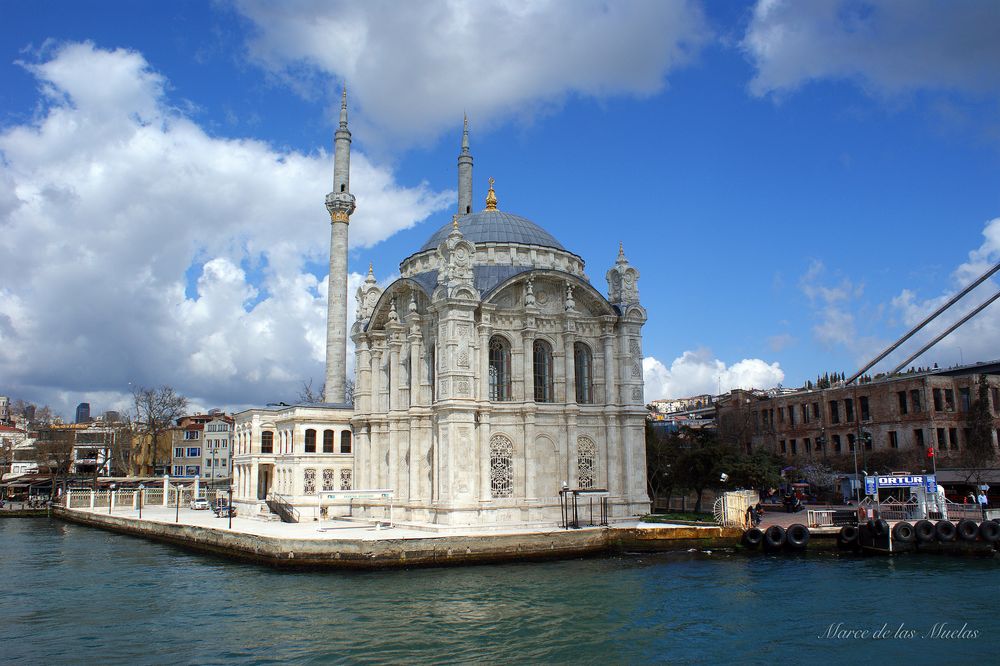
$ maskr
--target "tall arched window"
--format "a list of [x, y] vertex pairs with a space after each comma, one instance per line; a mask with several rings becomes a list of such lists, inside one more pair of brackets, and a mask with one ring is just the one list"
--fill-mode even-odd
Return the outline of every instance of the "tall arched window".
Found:
[[581, 342], [574, 342], [574, 356], [576, 391], [576, 402], [582, 404], [589, 404], [593, 402], [592, 389], [592, 354], [590, 348], [585, 344]]
[[595, 443], [587, 437], [580, 437], [578, 440], [577, 461], [578, 475], [578, 488], [585, 489], [593, 488], [595, 483], [597, 464], [597, 448]]
[[307, 429], [305, 432], [305, 441], [304, 445], [306, 453], [316, 453], [316, 431], [313, 429]]
[[553, 390], [552, 353], [551, 346], [543, 340], [535, 340], [533, 346], [534, 392], [534, 401], [539, 402], [553, 402]]
[[352, 434], [350, 430], [345, 430], [341, 432], [340, 447], [340, 453], [351, 453]]
[[500, 336], [495, 336], [490, 339], [489, 348], [489, 379], [490, 399], [494, 401], [509, 401], [511, 396], [510, 383], [510, 349], [506, 340]]
[[273, 432], [269, 431], [265, 431], [261, 433], [261, 453], [273, 453], [273, 446], [274, 436]]
[[323, 453], [334, 453], [334, 432], [328, 429], [323, 432]]
[[513, 493], [513, 444], [507, 437], [498, 434], [493, 436], [490, 441], [490, 477], [492, 498], [512, 497]]

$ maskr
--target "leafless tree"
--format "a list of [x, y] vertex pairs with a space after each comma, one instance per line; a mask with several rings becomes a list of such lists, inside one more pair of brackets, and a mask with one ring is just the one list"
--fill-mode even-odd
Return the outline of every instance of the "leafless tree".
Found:
[[320, 386], [318, 390], [313, 390], [313, 381], [310, 377], [308, 381], [303, 382], [298, 398], [301, 403], [312, 404], [320, 403], [324, 402], [325, 384]]
[[139, 453], [136, 463], [140, 474], [152, 474], [156, 468], [167, 464], [169, 460], [169, 430], [174, 422], [183, 415], [187, 407], [187, 398], [177, 393], [172, 387], [164, 385], [158, 388], [135, 387], [133, 391], [133, 412], [130, 416], [135, 431], [138, 435]]

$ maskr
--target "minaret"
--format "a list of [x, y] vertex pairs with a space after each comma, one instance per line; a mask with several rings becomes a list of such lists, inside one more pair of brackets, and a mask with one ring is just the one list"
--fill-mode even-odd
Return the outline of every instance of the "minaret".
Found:
[[472, 200], [473, 192], [472, 181], [473, 159], [469, 149], [468, 124], [468, 119], [465, 115], [461, 150], [458, 160], [458, 215], [465, 215], [472, 212]]
[[347, 120], [347, 94], [345, 85], [342, 96], [339, 126], [334, 135], [334, 162], [333, 191], [327, 194], [325, 202], [331, 221], [330, 267], [329, 274], [326, 365], [324, 401], [330, 403], [345, 403], [347, 317], [347, 273], [348, 229], [350, 217], [355, 209], [355, 198], [349, 191], [350, 151], [351, 137]]

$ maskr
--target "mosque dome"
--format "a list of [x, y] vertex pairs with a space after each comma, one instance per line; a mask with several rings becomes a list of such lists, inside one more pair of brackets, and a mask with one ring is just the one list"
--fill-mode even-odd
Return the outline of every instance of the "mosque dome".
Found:
[[[519, 244], [547, 247], [565, 251], [564, 246], [550, 234], [535, 223], [525, 218], [495, 209], [488, 209], [458, 217], [458, 226], [465, 239], [475, 244], [484, 243]], [[420, 252], [437, 248], [439, 244], [445, 240], [453, 228], [453, 224], [449, 222], [436, 231], [421, 248]]]

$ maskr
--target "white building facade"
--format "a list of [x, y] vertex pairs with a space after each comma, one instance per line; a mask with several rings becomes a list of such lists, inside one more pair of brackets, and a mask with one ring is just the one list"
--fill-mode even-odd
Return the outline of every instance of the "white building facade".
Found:
[[[595, 288], [584, 273], [584, 261], [532, 221], [500, 210], [491, 178], [484, 211], [472, 211], [472, 162], [466, 125], [459, 160], [459, 209], [452, 222], [435, 232], [425, 244], [400, 264], [400, 278], [382, 291], [371, 272], [357, 293], [358, 313], [350, 333], [355, 346], [354, 408], [331, 400], [340, 389], [330, 381], [345, 372], [339, 355], [346, 332], [346, 303], [340, 301], [346, 270], [347, 227], [355, 205], [348, 179], [350, 135], [347, 131], [345, 98], [336, 137], [334, 191], [326, 197], [332, 225], [326, 404], [248, 410], [236, 415], [235, 431], [237, 496], [245, 502], [259, 502], [276, 492], [301, 504], [321, 488], [391, 489], [397, 522], [443, 528], [556, 524], [561, 518], [560, 492], [563, 488], [607, 492], [611, 518], [623, 519], [647, 513], [642, 360], [642, 328], [647, 318], [636, 287], [639, 276], [619, 245], [617, 259], [606, 275], [607, 295]], [[350, 458], [341, 451], [326, 459], [314, 446], [319, 432], [354, 434]], [[354, 515], [384, 516], [384, 501], [359, 499], [353, 503]]]

